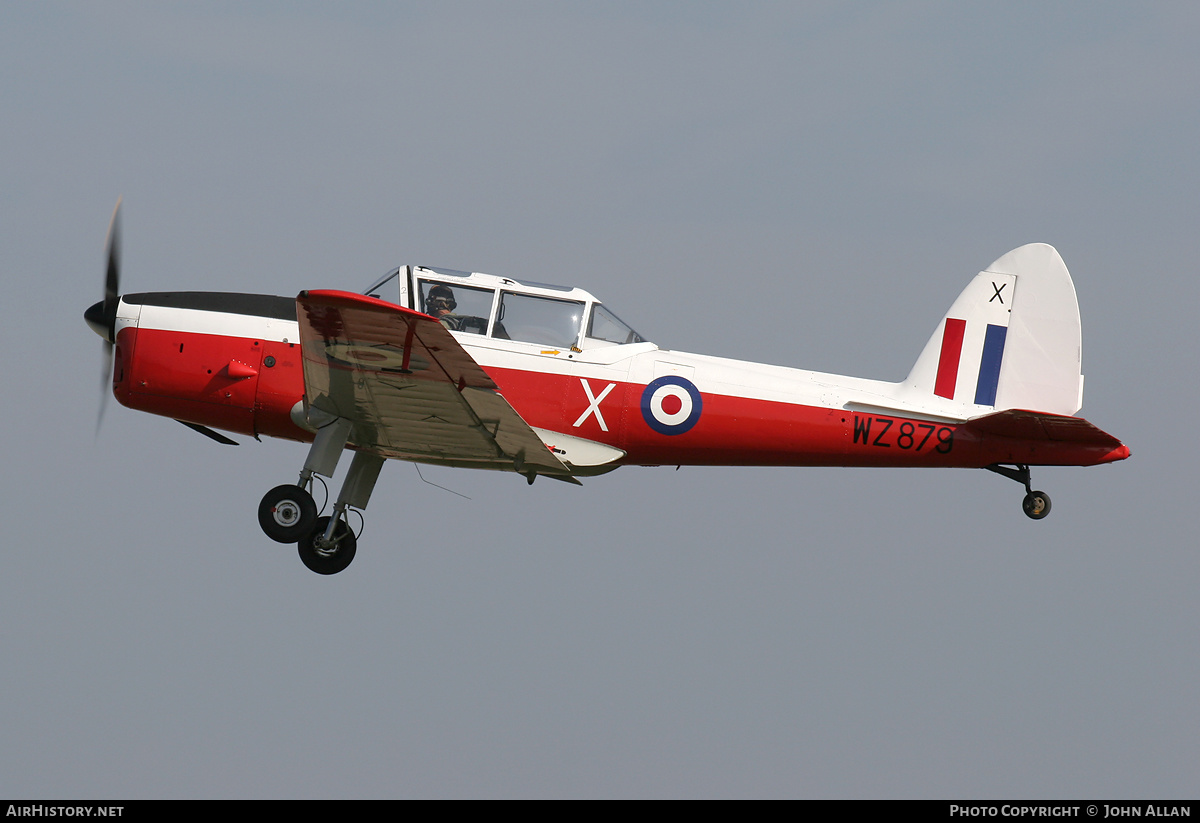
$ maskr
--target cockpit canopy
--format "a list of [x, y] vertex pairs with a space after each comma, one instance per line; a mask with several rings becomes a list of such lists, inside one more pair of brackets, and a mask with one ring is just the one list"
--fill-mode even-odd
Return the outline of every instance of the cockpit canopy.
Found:
[[588, 293], [581, 289], [447, 269], [412, 266], [397, 268], [377, 281], [363, 293], [435, 316], [452, 331], [563, 349], [585, 350], [647, 341]]

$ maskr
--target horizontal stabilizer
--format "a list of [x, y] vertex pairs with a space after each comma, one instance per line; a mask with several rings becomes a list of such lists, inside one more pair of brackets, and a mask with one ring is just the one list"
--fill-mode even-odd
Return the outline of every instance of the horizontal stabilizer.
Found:
[[966, 422], [965, 427], [987, 436], [1010, 438], [1018, 440], [1052, 442], [1106, 450], [1105, 459], [1099, 462], [1110, 462], [1127, 458], [1131, 452], [1121, 441], [1082, 418], [1015, 409], [1011, 409], [974, 418]]

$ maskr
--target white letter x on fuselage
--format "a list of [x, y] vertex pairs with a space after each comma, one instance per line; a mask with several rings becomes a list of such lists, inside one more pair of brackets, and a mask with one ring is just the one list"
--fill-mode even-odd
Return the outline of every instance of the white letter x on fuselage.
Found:
[[602, 431], [607, 433], [608, 429], [599, 408], [600, 404], [607, 395], [617, 384], [611, 382], [598, 396], [594, 396], [587, 380], [581, 377], [581, 383], [590, 405], [574, 423], [572, 427], [579, 427], [590, 415], [594, 414]]

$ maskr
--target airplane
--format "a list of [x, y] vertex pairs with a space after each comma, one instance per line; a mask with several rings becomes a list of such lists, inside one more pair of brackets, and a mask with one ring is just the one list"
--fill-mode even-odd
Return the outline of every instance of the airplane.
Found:
[[[311, 443], [297, 481], [268, 490], [257, 509], [261, 529], [273, 541], [296, 544], [303, 564], [320, 575], [342, 572], [354, 558], [358, 542], [347, 513], [365, 511], [385, 459], [494, 470], [573, 483], [629, 465], [954, 467], [987, 469], [1024, 485], [1023, 512], [1036, 521], [1050, 514], [1051, 497], [1031, 485], [1031, 466], [1107, 464], [1130, 457], [1126, 445], [1082, 418], [1081, 331], [1075, 288], [1060, 254], [1048, 244], [1028, 244], [1003, 255], [971, 280], [936, 327], [905, 380], [886, 382], [666, 350], [644, 338], [586, 290], [509, 277], [415, 265], [394, 268], [363, 291], [303, 290], [296, 297], [216, 292], [119, 293], [119, 200], [108, 233], [104, 298], [86, 310], [84, 320], [103, 340], [113, 395], [126, 407], [169, 417], [223, 444], [237, 444], [219, 431]], [[314, 501], [314, 478], [332, 477], [345, 450], [354, 455], [331, 512], [324, 516]]]

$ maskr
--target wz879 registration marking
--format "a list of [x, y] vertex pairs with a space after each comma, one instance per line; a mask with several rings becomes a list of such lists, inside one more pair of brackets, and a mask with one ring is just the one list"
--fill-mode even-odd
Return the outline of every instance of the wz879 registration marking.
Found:
[[853, 424], [853, 444], [886, 448], [896, 448], [918, 452], [929, 448], [941, 454], [949, 454], [953, 448], [954, 438], [954, 428], [946, 426], [905, 420], [899, 422], [893, 418], [855, 414]]

